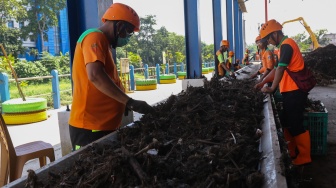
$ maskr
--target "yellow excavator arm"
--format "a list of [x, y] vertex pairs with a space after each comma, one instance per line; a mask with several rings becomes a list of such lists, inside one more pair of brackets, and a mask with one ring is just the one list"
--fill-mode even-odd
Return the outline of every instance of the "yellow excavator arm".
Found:
[[300, 22], [305, 28], [309, 34], [313, 43], [313, 48], [314, 50], [318, 48], [320, 46], [317, 39], [316, 39], [315, 35], [312, 31], [311, 29], [302, 17], [298, 17], [298, 18], [291, 20], [286, 21], [282, 23], [282, 26], [287, 23], [298, 21], [302, 21], [302, 23]]

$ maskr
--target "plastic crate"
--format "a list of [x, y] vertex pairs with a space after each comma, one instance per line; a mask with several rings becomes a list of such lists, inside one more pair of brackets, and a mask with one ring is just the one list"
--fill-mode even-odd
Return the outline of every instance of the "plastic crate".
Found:
[[[310, 132], [311, 144], [311, 155], [325, 155], [327, 151], [327, 143], [328, 123], [328, 112], [326, 108], [324, 106], [324, 112], [305, 112], [304, 115], [304, 120], [303, 125], [304, 123], [304, 128]], [[279, 117], [280, 119], [282, 115], [283, 114], [282, 109], [277, 109]], [[323, 106], [325, 104], [321, 103], [322, 107]], [[273, 95], [274, 99], [275, 101], [275, 95], [274, 97]]]
[[311, 154], [314, 155], [325, 155], [327, 151], [327, 141], [328, 121], [328, 112], [326, 108], [325, 107], [325, 112], [305, 112], [304, 115], [304, 126], [308, 131], [309, 129], [311, 140]]

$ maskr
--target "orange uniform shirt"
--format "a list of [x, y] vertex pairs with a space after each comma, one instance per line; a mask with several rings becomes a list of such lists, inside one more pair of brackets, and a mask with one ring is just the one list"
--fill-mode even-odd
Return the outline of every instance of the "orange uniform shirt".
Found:
[[245, 65], [249, 65], [249, 53], [245, 52], [243, 60], [243, 62]]
[[227, 53], [228, 55], [227, 51], [225, 51], [222, 53], [219, 49], [216, 53], [217, 58], [219, 62], [218, 67], [218, 72], [220, 76], [224, 76], [226, 74], [226, 70], [223, 68], [221, 64], [225, 64], [225, 66], [229, 69], [230, 69], [230, 65], [231, 65], [229, 61], [228, 62], [228, 57]]
[[[290, 71], [295, 72], [302, 70], [304, 67], [304, 61], [302, 55], [298, 46], [294, 40], [286, 37], [285, 38], [280, 45], [279, 51], [280, 55], [280, 58], [278, 66], [287, 66], [287, 67]], [[283, 92], [287, 92], [299, 89], [294, 80], [290, 77], [286, 71], [285, 71], [280, 82], [279, 87], [281, 93]], [[286, 44], [290, 45], [293, 50], [293, 53], [290, 62], [283, 62], [282, 60], [283, 52], [281, 52], [281, 45], [283, 45]]]
[[260, 73], [264, 73], [266, 70], [267, 69], [272, 70], [274, 68], [275, 62], [273, 53], [268, 49], [267, 48], [264, 52], [263, 50], [262, 57], [262, 67], [259, 71]]
[[73, 100], [70, 115], [69, 124], [75, 127], [91, 130], [115, 130], [120, 126], [125, 107], [125, 105], [106, 95], [100, 91], [89, 81], [86, 69], [87, 64], [99, 61], [103, 64], [106, 72], [113, 81], [120, 89], [124, 90], [118, 74], [117, 69], [112, 57], [111, 48], [109, 42], [103, 33], [96, 29], [90, 29], [82, 34], [77, 43], [75, 51], [72, 70], [73, 88]]

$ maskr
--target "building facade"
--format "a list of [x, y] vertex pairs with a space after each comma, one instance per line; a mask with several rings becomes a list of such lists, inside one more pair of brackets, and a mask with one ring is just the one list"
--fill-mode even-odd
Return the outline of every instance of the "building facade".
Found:
[[331, 33], [329, 34], [325, 34], [321, 37], [323, 38], [327, 38], [328, 40], [328, 44], [332, 44], [336, 46], [336, 34], [335, 33]]
[[[39, 35], [36, 41], [30, 40], [30, 38], [22, 39], [23, 43], [23, 47], [27, 48], [26, 49], [25, 53], [20, 55], [19, 58], [24, 59], [31, 61], [35, 60], [39, 57], [30, 53], [32, 49], [36, 49], [38, 53], [38, 54], [42, 54], [43, 51], [45, 51], [55, 56], [60, 54], [64, 54], [68, 52], [70, 48], [69, 45], [68, 21], [67, 16], [67, 11], [68, 10], [64, 9], [59, 12], [58, 17], [58, 26], [55, 26], [51, 28], [47, 31], [48, 40], [43, 41], [44, 46], [44, 50], [42, 48], [42, 43], [41, 36]], [[10, 28], [21, 28], [24, 24], [28, 24], [26, 23], [20, 22], [20, 23], [13, 20], [9, 20], [7, 26]]]

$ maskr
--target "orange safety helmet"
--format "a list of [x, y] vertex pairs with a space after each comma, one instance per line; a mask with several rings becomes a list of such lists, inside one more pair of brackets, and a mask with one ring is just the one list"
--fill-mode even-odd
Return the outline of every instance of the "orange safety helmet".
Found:
[[222, 46], [227, 46], [228, 49], [229, 47], [229, 41], [225, 40], [222, 40], [220, 44], [220, 48]]
[[256, 44], [257, 42], [257, 41], [261, 40], [261, 39], [260, 35], [258, 35], [255, 40]]
[[106, 11], [103, 16], [102, 18], [102, 22], [105, 23], [106, 20], [119, 20], [126, 21], [130, 23], [135, 27], [133, 31], [138, 32], [140, 27], [140, 19], [138, 15], [132, 8], [127, 5], [120, 3], [113, 3]]
[[282, 30], [282, 25], [278, 22], [275, 20], [273, 19], [268, 21], [264, 24], [263, 24], [262, 28], [260, 30], [260, 36], [262, 39], [269, 35], [271, 33], [277, 31]]
[[233, 56], [234, 54], [234, 52], [233, 51], [229, 51], [229, 56]]

